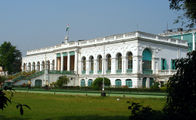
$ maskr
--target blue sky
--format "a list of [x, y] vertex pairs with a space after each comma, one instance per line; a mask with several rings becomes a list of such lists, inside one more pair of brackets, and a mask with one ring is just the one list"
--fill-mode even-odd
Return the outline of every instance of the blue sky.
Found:
[[167, 28], [167, 22], [170, 29], [180, 27], [180, 25], [173, 24], [174, 19], [178, 16], [177, 12], [173, 11], [169, 9], [169, 4], [168, 0], [0, 0], [0, 45], [5, 41], [9, 41], [25, 54], [27, 50], [45, 47], [52, 46], [56, 44], [60, 44], [64, 39], [65, 31], [66, 24], [70, 24], [70, 40], [72, 41], [84, 39], [89, 39], [106, 36], [114, 34], [130, 32], [138, 30], [155, 34], [160, 33]]

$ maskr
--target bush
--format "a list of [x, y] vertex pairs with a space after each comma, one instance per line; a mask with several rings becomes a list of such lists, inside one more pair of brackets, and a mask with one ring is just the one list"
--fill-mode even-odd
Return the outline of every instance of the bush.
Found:
[[66, 76], [60, 76], [57, 81], [56, 84], [60, 89], [61, 87], [62, 89], [63, 85], [67, 85], [69, 82], [69, 78]]
[[[99, 77], [97, 78], [93, 81], [92, 88], [97, 89], [101, 89], [103, 84], [103, 78]], [[111, 85], [110, 81], [111, 80], [105, 77], [104, 78], [104, 86], [110, 86]]]

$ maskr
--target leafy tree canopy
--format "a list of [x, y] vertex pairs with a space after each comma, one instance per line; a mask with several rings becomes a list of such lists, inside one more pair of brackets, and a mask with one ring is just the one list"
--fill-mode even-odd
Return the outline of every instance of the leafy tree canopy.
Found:
[[60, 76], [56, 83], [57, 86], [61, 88], [62, 87], [64, 86], [62, 85], [67, 85], [69, 82], [69, 78], [66, 76]]
[[[189, 27], [194, 27], [196, 23], [196, 1], [194, 0], [169, 0], [170, 4], [170, 9], [180, 11], [178, 12], [183, 12], [183, 14], [177, 18], [178, 19], [174, 22], [178, 23], [181, 22], [182, 26], [186, 25], [184, 26]], [[188, 19], [185, 19], [186, 18]]]
[[11, 73], [15, 73], [20, 71], [21, 69], [21, 59], [22, 61], [21, 52], [18, 50], [17, 50], [15, 46], [14, 46], [9, 42], [4, 42], [4, 43], [0, 45], [0, 66], [4, 67], [3, 68], [3, 70], [8, 71], [9, 75]]
[[[92, 87], [96, 89], [101, 89], [103, 84], [103, 78], [99, 77], [97, 78], [93, 81]], [[104, 85], [106, 86], [110, 86], [111, 82], [110, 84], [110, 79], [109, 79], [105, 77], [104, 78]]]
[[183, 119], [181, 118], [188, 120], [196, 119], [196, 51], [192, 51], [194, 52], [188, 53], [188, 58], [184, 58], [177, 60], [176, 64], [177, 72], [176, 74], [175, 74], [169, 79], [167, 89], [168, 94], [167, 99], [167, 103], [165, 107], [165, 111], [167, 112], [169, 116], [174, 117], [173, 119]]

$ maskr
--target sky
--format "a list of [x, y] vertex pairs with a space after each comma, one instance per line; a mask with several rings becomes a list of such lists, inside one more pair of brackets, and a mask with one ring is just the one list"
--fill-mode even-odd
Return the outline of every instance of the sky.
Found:
[[175, 11], [169, 9], [169, 0], [0, 0], [0, 45], [5, 41], [9, 41], [20, 50], [23, 54], [24, 57], [27, 50], [29, 50], [51, 46], [62, 43], [64, 39], [65, 35], [65, 29], [67, 24], [71, 25], [69, 33], [70, 41], [85, 40], [117, 34], [136, 31], [138, 30], [140, 31], [157, 34], [162, 32], [167, 29], [167, 24], [169, 28], [176, 28], [181, 26], [178, 24], [172, 24], [179, 14], [179, 13]]

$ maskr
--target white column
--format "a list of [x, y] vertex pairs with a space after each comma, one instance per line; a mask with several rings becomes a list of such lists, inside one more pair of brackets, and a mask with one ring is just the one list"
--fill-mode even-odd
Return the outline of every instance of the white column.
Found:
[[122, 59], [122, 74], [125, 74], [126, 72], [126, 56], [123, 56]]
[[54, 65], [54, 70], [57, 70], [57, 67], [56, 69], [57, 65], [57, 58], [55, 56]]
[[67, 54], [67, 71], [70, 71], [70, 55], [68, 51]]
[[61, 65], [60, 63], [61, 67], [61, 71], [63, 71], [63, 65], [64, 63], [63, 58], [63, 54], [61, 52]]
[[146, 88], [150, 88], [150, 79], [148, 78], [146, 78]]
[[193, 35], [192, 48], [192, 50], [195, 50], [195, 32], [191, 34], [193, 34]]
[[155, 63], [156, 59], [155, 61], [156, 58], [153, 57], [152, 60], [152, 71], [154, 75], [156, 72], [155, 67]]
[[116, 74], [116, 58], [111, 58], [111, 74]]
[[98, 64], [97, 59], [94, 59], [94, 74], [95, 74], [99, 73], [97, 72], [98, 70], [98, 65], [97, 67]]
[[89, 68], [90, 70], [89, 59], [86, 58], [86, 74], [89, 74], [90, 71]]
[[74, 70], [77, 75], [78, 71], [78, 53], [79, 52], [75, 51], [75, 56], [74, 60], [75, 58], [74, 65]]

